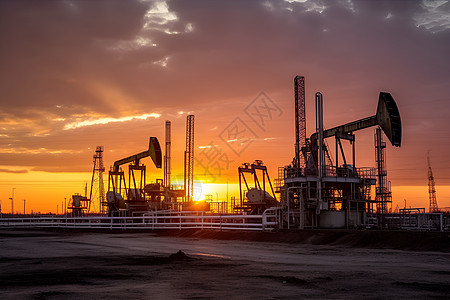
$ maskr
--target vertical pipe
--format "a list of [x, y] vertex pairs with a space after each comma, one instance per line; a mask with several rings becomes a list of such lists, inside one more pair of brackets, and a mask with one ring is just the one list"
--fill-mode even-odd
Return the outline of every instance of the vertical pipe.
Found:
[[335, 153], [336, 161], [336, 173], [337, 171], [337, 170], [339, 166], [339, 155], [338, 150], [339, 152], [338, 145], [338, 138], [336, 135], [335, 139], [336, 155]]
[[240, 205], [242, 208], [243, 204], [243, 197], [242, 193], [241, 178], [241, 173], [239, 169], [239, 181], [240, 197]]
[[304, 229], [304, 218], [303, 205], [304, 207], [303, 200], [303, 189], [306, 188], [305, 184], [303, 183], [302, 182], [301, 187], [298, 193], [300, 209], [299, 210], [300, 217], [299, 220], [300, 224], [299, 225], [299, 229]]
[[163, 186], [164, 184], [165, 193], [164, 200], [168, 202], [171, 202], [171, 197], [170, 193], [171, 187], [171, 121], [166, 120], [165, 125], [165, 146], [164, 167], [164, 179]]
[[322, 202], [322, 188], [323, 166], [324, 157], [323, 152], [323, 95], [318, 91], [315, 95], [316, 105], [316, 130], [318, 137], [318, 158], [317, 193], [317, 198], [318, 200], [317, 204], [316, 213], [319, 215]]
[[165, 125], [165, 163], [164, 176], [165, 174], [164, 183], [165, 187], [169, 187], [170, 189], [171, 181], [171, 121], [166, 120]]
[[184, 186], [185, 192], [184, 190], [185, 197], [184, 201], [188, 202], [188, 190], [187, 181], [188, 183], [187, 174], [187, 151], [184, 151]]
[[352, 145], [352, 155], [353, 171], [353, 176], [356, 177], [356, 164], [355, 159], [356, 161], [355, 154], [355, 139], [354, 139], [350, 141]]

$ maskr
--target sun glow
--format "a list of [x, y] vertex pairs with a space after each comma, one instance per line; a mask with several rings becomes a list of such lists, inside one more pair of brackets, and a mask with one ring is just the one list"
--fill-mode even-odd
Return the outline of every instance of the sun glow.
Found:
[[[233, 197], [238, 197], [239, 191], [239, 187], [237, 183], [220, 183], [198, 182], [194, 182], [194, 200], [196, 201], [209, 200], [221, 202], [229, 201]], [[198, 197], [195, 197], [196, 193], [196, 187], [198, 190]]]

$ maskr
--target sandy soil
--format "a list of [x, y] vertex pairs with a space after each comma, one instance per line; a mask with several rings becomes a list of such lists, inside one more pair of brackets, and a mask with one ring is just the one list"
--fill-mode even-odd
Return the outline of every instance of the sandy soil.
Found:
[[[330, 243], [326, 245], [314, 245], [306, 243], [282, 243], [254, 241], [162, 236], [157, 233], [96, 233], [6, 230], [0, 231], [0, 299], [212, 299], [287, 299], [312, 298], [343, 299], [428, 298], [445, 298], [450, 296], [450, 253], [426, 251], [410, 251], [387, 249], [356, 248]], [[189, 258], [174, 254], [179, 250], [183, 251]]]

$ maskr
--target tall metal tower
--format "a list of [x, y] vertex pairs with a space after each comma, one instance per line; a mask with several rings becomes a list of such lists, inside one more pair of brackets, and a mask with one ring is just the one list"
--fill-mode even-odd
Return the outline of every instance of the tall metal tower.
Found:
[[167, 120], [165, 124], [165, 146], [164, 167], [164, 186], [168, 188], [170, 188], [171, 182], [171, 121]]
[[296, 137], [295, 144], [295, 163], [294, 167], [299, 168], [304, 168], [306, 164], [305, 160], [301, 154], [301, 147], [305, 146], [306, 138], [306, 125], [305, 102], [305, 80], [303, 76], [296, 75], [294, 79], [295, 99], [295, 133]]
[[186, 122], [186, 148], [185, 155], [184, 178], [184, 186], [186, 195], [185, 202], [189, 202], [193, 200], [193, 180], [194, 158], [194, 115], [188, 115]]
[[428, 168], [428, 176], [429, 196], [429, 211], [430, 213], [437, 212], [439, 211], [437, 202], [436, 197], [435, 183], [434, 178], [431, 167], [429, 152], [427, 156]]
[[386, 146], [386, 142], [383, 141], [381, 128], [378, 126], [375, 130], [375, 156], [377, 175], [376, 195], [375, 197], [377, 208], [377, 213], [384, 214], [388, 212], [387, 204], [392, 202], [392, 196], [390, 183], [387, 179], [387, 171], [385, 161]]
[[165, 128], [165, 139], [164, 172], [164, 183], [163, 181], [165, 194], [164, 198], [166, 202], [171, 202], [171, 147], [171, 122], [167, 120], [166, 119]]
[[94, 203], [94, 211], [96, 210], [96, 206], [98, 203], [98, 212], [104, 213], [105, 195], [103, 179], [103, 173], [105, 170], [103, 162], [103, 156], [104, 146], [97, 146], [95, 153], [93, 157], [93, 162], [94, 164], [93, 168], [89, 199], [90, 199], [88, 211], [90, 210], [91, 203]]

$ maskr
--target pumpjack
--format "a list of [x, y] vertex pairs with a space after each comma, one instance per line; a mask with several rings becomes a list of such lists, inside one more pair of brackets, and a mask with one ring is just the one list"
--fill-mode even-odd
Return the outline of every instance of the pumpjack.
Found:
[[[115, 161], [113, 166], [109, 173], [107, 200], [109, 215], [117, 211], [131, 212], [138, 211], [144, 211], [148, 210], [148, 204], [144, 192], [144, 186], [146, 182], [146, 167], [144, 164], [140, 164], [140, 160], [147, 157], [151, 158], [156, 168], [161, 168], [162, 164], [162, 157], [161, 148], [158, 139], [155, 137], [150, 137], [148, 149], [144, 151], [119, 160]], [[125, 178], [124, 172], [119, 166], [129, 163], [128, 170], [128, 186]]]

